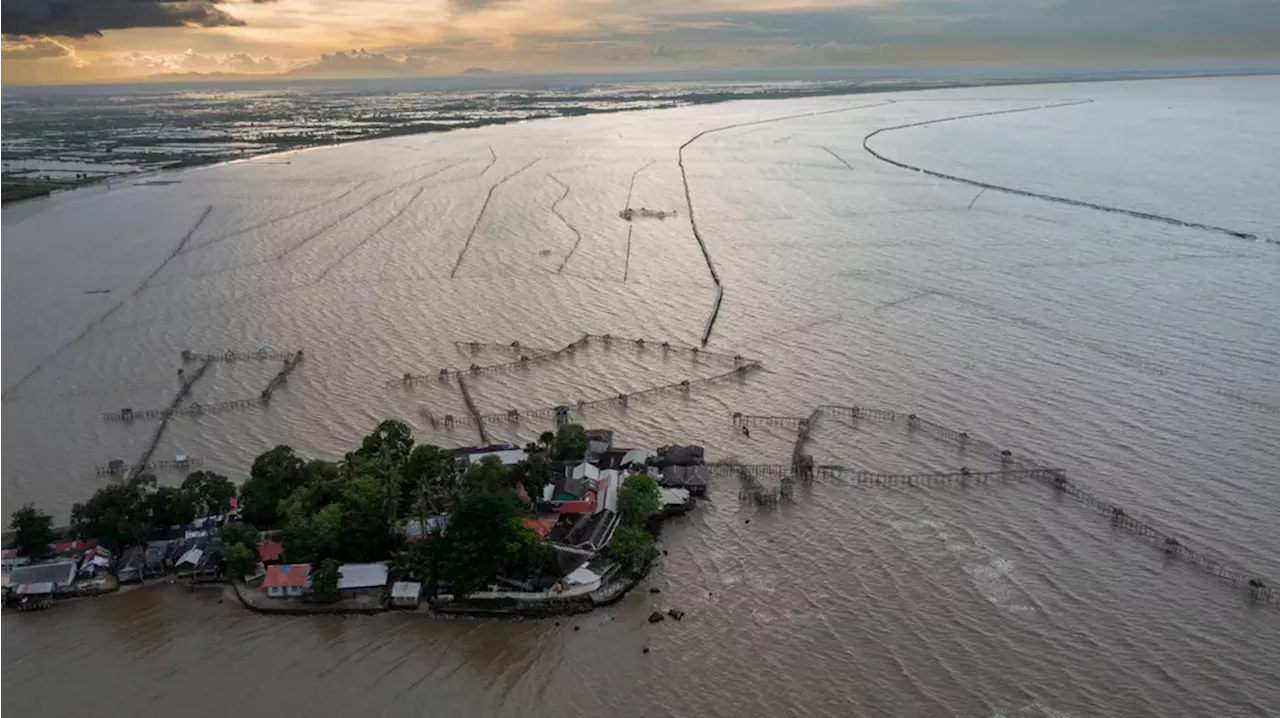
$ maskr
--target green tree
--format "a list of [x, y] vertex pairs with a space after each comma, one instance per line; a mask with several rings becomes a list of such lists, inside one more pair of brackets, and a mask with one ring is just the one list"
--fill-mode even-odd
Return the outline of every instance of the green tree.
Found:
[[378, 425], [373, 433], [363, 439], [361, 447], [356, 453], [369, 457], [386, 456], [392, 463], [393, 467], [402, 468], [408, 461], [412, 451], [414, 442], [410, 428], [400, 420], [388, 419], [383, 421]]
[[324, 559], [338, 556], [342, 550], [344, 541], [344, 509], [342, 503], [332, 503], [323, 507], [313, 515], [304, 512], [292, 511], [287, 515], [284, 532], [284, 552], [291, 562], [313, 563]]
[[507, 548], [508, 561], [504, 573], [527, 576], [532, 576], [551, 571], [555, 565], [555, 549], [549, 542], [545, 541], [535, 532], [516, 521]]
[[186, 493], [197, 516], [211, 516], [225, 514], [230, 510], [231, 500], [236, 494], [236, 485], [227, 477], [213, 472], [203, 471], [189, 473], [180, 486], [182, 491]]
[[393, 568], [397, 574], [410, 580], [423, 582], [426, 586], [429, 594], [434, 595], [436, 584], [441, 575], [442, 564], [445, 556], [443, 540], [439, 536], [432, 535], [410, 542], [405, 549], [396, 553], [393, 558]]
[[552, 482], [552, 467], [545, 455], [539, 452], [528, 453], [527, 458], [514, 467], [515, 478], [524, 484], [526, 491], [535, 502], [541, 495], [545, 485]]
[[23, 555], [30, 557], [40, 557], [46, 553], [48, 545], [54, 538], [52, 527], [53, 517], [35, 508], [33, 504], [29, 503], [23, 506], [12, 514], [9, 529], [16, 533], [15, 543]]
[[229, 521], [224, 523], [221, 529], [221, 537], [223, 541], [224, 559], [232, 577], [236, 579], [243, 578], [258, 559], [257, 547], [259, 532], [253, 525], [240, 521]]
[[576, 461], [584, 458], [588, 447], [588, 439], [584, 427], [578, 424], [562, 424], [557, 429], [554, 442], [554, 454], [556, 459], [564, 461]]
[[279, 445], [257, 457], [252, 465], [249, 480], [240, 488], [243, 501], [242, 514], [245, 520], [259, 527], [271, 527], [280, 525], [283, 515], [279, 506], [303, 481], [303, 460], [296, 456], [292, 448], [286, 445]]
[[255, 550], [258, 543], [259, 533], [258, 529], [249, 523], [241, 521], [228, 521], [221, 526], [221, 536], [224, 546], [235, 544], [243, 544]]
[[414, 446], [411, 429], [400, 420], [388, 419], [379, 423], [374, 432], [362, 440], [361, 448], [354, 452], [354, 457], [363, 460], [354, 462], [350, 456], [347, 463], [355, 463], [351, 476], [364, 474], [376, 477], [383, 485], [388, 501], [392, 502], [386, 507], [390, 521], [396, 522], [400, 514], [407, 509], [412, 487], [408, 486], [406, 471]]
[[615, 532], [609, 544], [609, 554], [616, 560], [624, 564], [633, 564], [647, 559], [653, 550], [654, 538], [647, 530], [634, 526], [620, 526]]
[[196, 510], [187, 493], [180, 488], [168, 486], [160, 486], [150, 493], [144, 499], [149, 525], [156, 528], [162, 528], [186, 524], [194, 520], [196, 516]]
[[386, 498], [381, 485], [375, 478], [368, 476], [359, 476], [350, 481], [345, 488], [342, 505], [344, 509], [340, 555], [348, 561], [371, 561], [386, 557], [392, 546], [391, 524], [385, 508]]
[[659, 488], [655, 479], [646, 472], [627, 477], [618, 494], [618, 509], [625, 523], [635, 526], [642, 526], [651, 517], [658, 512], [661, 506]]
[[512, 491], [467, 494], [455, 503], [445, 541], [444, 575], [453, 585], [455, 595], [466, 595], [482, 587], [512, 564], [513, 547], [517, 548], [522, 544], [518, 532], [525, 530], [520, 521], [522, 513], [518, 498]]
[[237, 543], [224, 546], [224, 558], [232, 577], [237, 580], [245, 577], [250, 569], [254, 564], [258, 557], [256, 550], [242, 543]]
[[486, 456], [479, 463], [472, 466], [463, 476], [461, 482], [462, 487], [465, 492], [476, 494], [491, 493], [514, 489], [516, 481], [514, 473], [495, 456]]
[[550, 451], [555, 443], [556, 435], [554, 432], [548, 431], [544, 431], [539, 436], [538, 443], [544, 451]]
[[[413, 448], [405, 468], [405, 492], [411, 504], [416, 502], [419, 493], [424, 490], [434, 510], [438, 511], [451, 492], [456, 488], [456, 474], [453, 453], [429, 444], [419, 444]], [[406, 505], [406, 513], [411, 509]]]
[[317, 601], [330, 603], [339, 599], [339, 582], [342, 574], [339, 562], [335, 559], [329, 558], [321, 562], [314, 570], [311, 577], [312, 583], [312, 594]]
[[85, 502], [73, 504], [71, 515], [72, 526], [79, 536], [96, 538], [107, 547], [116, 550], [144, 542], [151, 529], [148, 499], [157, 482], [152, 474], [141, 473], [122, 483], [109, 485], [98, 490]]

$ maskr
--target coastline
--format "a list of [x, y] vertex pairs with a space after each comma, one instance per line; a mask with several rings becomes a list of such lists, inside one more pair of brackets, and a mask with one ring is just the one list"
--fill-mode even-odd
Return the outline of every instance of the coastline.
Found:
[[592, 591], [569, 597], [520, 598], [494, 597], [451, 599], [424, 599], [415, 607], [396, 607], [388, 601], [368, 596], [360, 596], [326, 604], [268, 597], [262, 589], [248, 586], [244, 581], [229, 580], [222, 583], [247, 611], [264, 615], [372, 615], [384, 613], [396, 613], [435, 616], [466, 616], [484, 618], [542, 618], [583, 614], [618, 602], [647, 577], [654, 560], [650, 560], [638, 571], [629, 572]]
[[[231, 159], [213, 159], [203, 163], [198, 156], [186, 158], [176, 166], [86, 180], [72, 186], [51, 189], [46, 192], [5, 201], [0, 206], [5, 214], [12, 209], [32, 206], [41, 201], [77, 192], [110, 190], [113, 182], [175, 176], [183, 173], [254, 161], [266, 157], [281, 157], [311, 151], [416, 135], [443, 134], [502, 125], [574, 117], [652, 111], [656, 108], [603, 108], [558, 115], [524, 118], [511, 117], [477, 121], [444, 127], [403, 126], [365, 137], [271, 149]], [[668, 109], [745, 101], [767, 101], [860, 95], [875, 95], [952, 89], [1093, 83], [1264, 76], [1278, 73], [1258, 70], [1241, 72], [1176, 73], [1135, 77], [1116, 75], [1094, 78], [1082, 77], [1060, 78], [1022, 78], [982, 81], [907, 81], [897, 84], [858, 84], [794, 90], [766, 90], [747, 95], [730, 95], [711, 93], [701, 97], [695, 95], [663, 109]]]

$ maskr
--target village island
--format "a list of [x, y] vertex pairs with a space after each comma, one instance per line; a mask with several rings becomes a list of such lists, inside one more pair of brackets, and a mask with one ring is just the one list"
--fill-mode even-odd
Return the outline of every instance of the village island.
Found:
[[657, 554], [656, 539], [663, 518], [686, 513], [707, 490], [710, 472], [699, 446], [670, 446], [657, 449], [614, 447], [611, 432], [565, 422], [523, 447], [508, 443], [449, 449], [415, 442], [408, 425], [390, 418], [339, 461], [303, 458], [285, 444], [258, 455], [242, 485], [212, 471], [191, 471], [179, 486], [161, 486], [153, 473], [139, 472], [112, 482], [72, 509], [70, 527], [54, 529], [52, 516], [29, 504], [13, 512], [4, 550], [5, 607], [18, 610], [46, 609], [60, 599], [102, 595], [156, 583], [217, 584], [228, 585], [247, 609], [263, 613], [372, 613], [395, 609], [445, 613], [536, 616], [577, 613], [617, 601], [643, 577]]

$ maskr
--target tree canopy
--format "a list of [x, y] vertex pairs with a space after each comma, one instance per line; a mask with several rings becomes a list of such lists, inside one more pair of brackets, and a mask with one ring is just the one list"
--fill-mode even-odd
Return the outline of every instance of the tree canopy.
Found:
[[611, 540], [609, 547], [609, 553], [615, 559], [623, 564], [640, 562], [648, 558], [653, 549], [654, 539], [650, 533], [641, 527], [627, 525], [618, 527]]
[[150, 496], [156, 485], [156, 479], [152, 474], [142, 473], [122, 483], [108, 485], [96, 491], [86, 502], [73, 504], [71, 515], [72, 526], [81, 537], [96, 537], [103, 545], [116, 550], [145, 541], [151, 527], [151, 508]]
[[364, 438], [361, 447], [356, 453], [366, 457], [387, 457], [394, 467], [401, 468], [408, 462], [413, 448], [414, 442], [410, 428], [400, 420], [386, 419], [378, 425], [373, 433]]
[[44, 554], [47, 550], [48, 544], [52, 542], [54, 538], [52, 527], [53, 517], [35, 508], [33, 504], [27, 503], [12, 514], [9, 529], [16, 533], [15, 543], [23, 555], [38, 557]]
[[258, 530], [253, 525], [240, 521], [228, 521], [222, 525], [221, 534], [223, 545], [224, 557], [234, 577], [240, 577], [244, 576], [257, 559]]
[[626, 523], [636, 526], [642, 526], [661, 509], [661, 502], [659, 488], [655, 479], [646, 472], [627, 477], [618, 494], [618, 510]]
[[158, 486], [143, 498], [148, 525], [154, 528], [165, 528], [190, 523], [196, 518], [196, 509], [189, 495], [182, 488], [167, 486]]
[[333, 602], [339, 599], [339, 582], [342, 575], [340, 565], [337, 560], [330, 558], [323, 561], [314, 569], [311, 577], [312, 583], [312, 594], [317, 601], [324, 602]]
[[236, 496], [236, 485], [227, 477], [213, 472], [203, 471], [189, 473], [180, 486], [186, 495], [197, 517], [227, 514], [231, 507], [231, 499]]
[[588, 438], [584, 427], [578, 424], [562, 424], [557, 428], [554, 443], [554, 455], [556, 459], [566, 461], [580, 460], [584, 458], [588, 447]]
[[373, 433], [364, 438], [359, 449], [346, 455], [341, 463], [314, 460], [299, 465], [297, 481], [291, 492], [277, 503], [277, 520], [284, 526], [284, 549], [291, 561], [317, 562], [332, 558], [341, 561], [370, 561], [387, 557], [402, 539], [397, 527], [400, 515], [415, 511], [415, 495], [405, 477], [412, 464], [410, 459], [416, 455], [418, 476], [443, 476], [444, 459], [439, 449], [430, 447], [422, 452], [412, 451], [413, 440], [408, 428], [401, 422], [389, 420], [380, 423]]
[[413, 449], [405, 466], [403, 489], [407, 503], [402, 506], [402, 512], [418, 514], [417, 502], [424, 497], [431, 509], [437, 511], [441, 509], [452, 491], [456, 488], [457, 476], [452, 452], [443, 450], [436, 446], [428, 444], [418, 444]]
[[500, 492], [506, 490], [514, 490], [516, 478], [510, 468], [502, 464], [498, 458], [493, 456], [486, 456], [478, 463], [469, 468], [462, 478], [461, 483], [462, 490], [472, 494]]
[[244, 520], [261, 527], [272, 527], [280, 525], [283, 515], [280, 505], [303, 481], [303, 460], [295, 455], [294, 450], [286, 445], [279, 445], [258, 456], [251, 467], [250, 477], [241, 488], [243, 503], [241, 512]]
[[465, 595], [481, 588], [497, 576], [513, 570], [523, 570], [530, 563], [529, 534], [536, 540], [536, 535], [521, 523], [522, 509], [513, 491], [497, 491], [465, 494], [454, 506], [446, 539], [446, 557], [444, 563], [444, 576], [452, 583], [455, 595]]

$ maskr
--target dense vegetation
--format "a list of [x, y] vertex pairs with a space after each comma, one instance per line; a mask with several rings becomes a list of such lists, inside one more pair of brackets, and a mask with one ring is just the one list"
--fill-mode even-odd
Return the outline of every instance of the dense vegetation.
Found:
[[116, 550], [145, 542], [153, 535], [169, 527], [188, 523], [201, 516], [227, 513], [231, 506], [231, 498], [235, 496], [235, 486], [226, 476], [201, 471], [190, 474], [179, 487], [158, 486], [155, 475], [142, 473], [120, 483], [115, 483], [97, 490], [86, 502], [74, 504], [71, 513], [72, 530], [80, 537], [95, 537], [106, 547]]
[[[527, 446], [528, 460], [507, 467], [491, 456], [459, 475], [453, 451], [415, 442], [408, 425], [387, 419], [339, 461], [308, 460], [282, 444], [257, 456], [239, 492], [242, 520], [227, 522], [222, 529], [224, 558], [233, 575], [242, 575], [256, 560], [259, 529], [281, 530], [288, 561], [317, 564], [312, 586], [317, 595], [336, 596], [338, 563], [391, 560], [397, 574], [425, 582], [430, 592], [442, 584], [458, 596], [482, 589], [499, 576], [529, 581], [555, 572], [555, 550], [524, 524], [530, 502], [552, 478], [552, 460], [580, 460], [587, 449], [586, 433], [580, 425], [564, 425]], [[144, 473], [102, 488], [72, 509], [72, 529], [79, 537], [94, 537], [114, 551], [139, 544], [198, 517], [228, 513], [237, 491], [230, 478], [200, 470], [187, 476], [180, 486], [159, 486], [154, 475]], [[614, 540], [613, 555], [623, 561], [640, 562], [652, 555], [653, 537], [645, 528], [660, 506], [657, 483], [648, 473], [632, 476], [620, 489], [618, 507], [624, 523]], [[23, 551], [39, 554], [52, 538], [52, 518], [27, 504], [13, 514], [11, 526]], [[407, 519], [421, 527], [420, 539], [407, 541], [402, 527]], [[441, 534], [432, 518], [448, 513], [448, 530]]]
[[658, 482], [648, 473], [630, 475], [620, 489], [618, 500], [618, 511], [622, 518], [622, 525], [616, 530], [609, 547], [610, 555], [620, 562], [632, 565], [642, 564], [653, 556], [655, 539], [649, 527], [650, 520], [657, 515], [661, 507]]
[[41, 556], [45, 551], [47, 546], [54, 538], [52, 527], [52, 516], [36, 509], [33, 504], [27, 504], [13, 513], [9, 529], [15, 532], [15, 544], [25, 556]]

